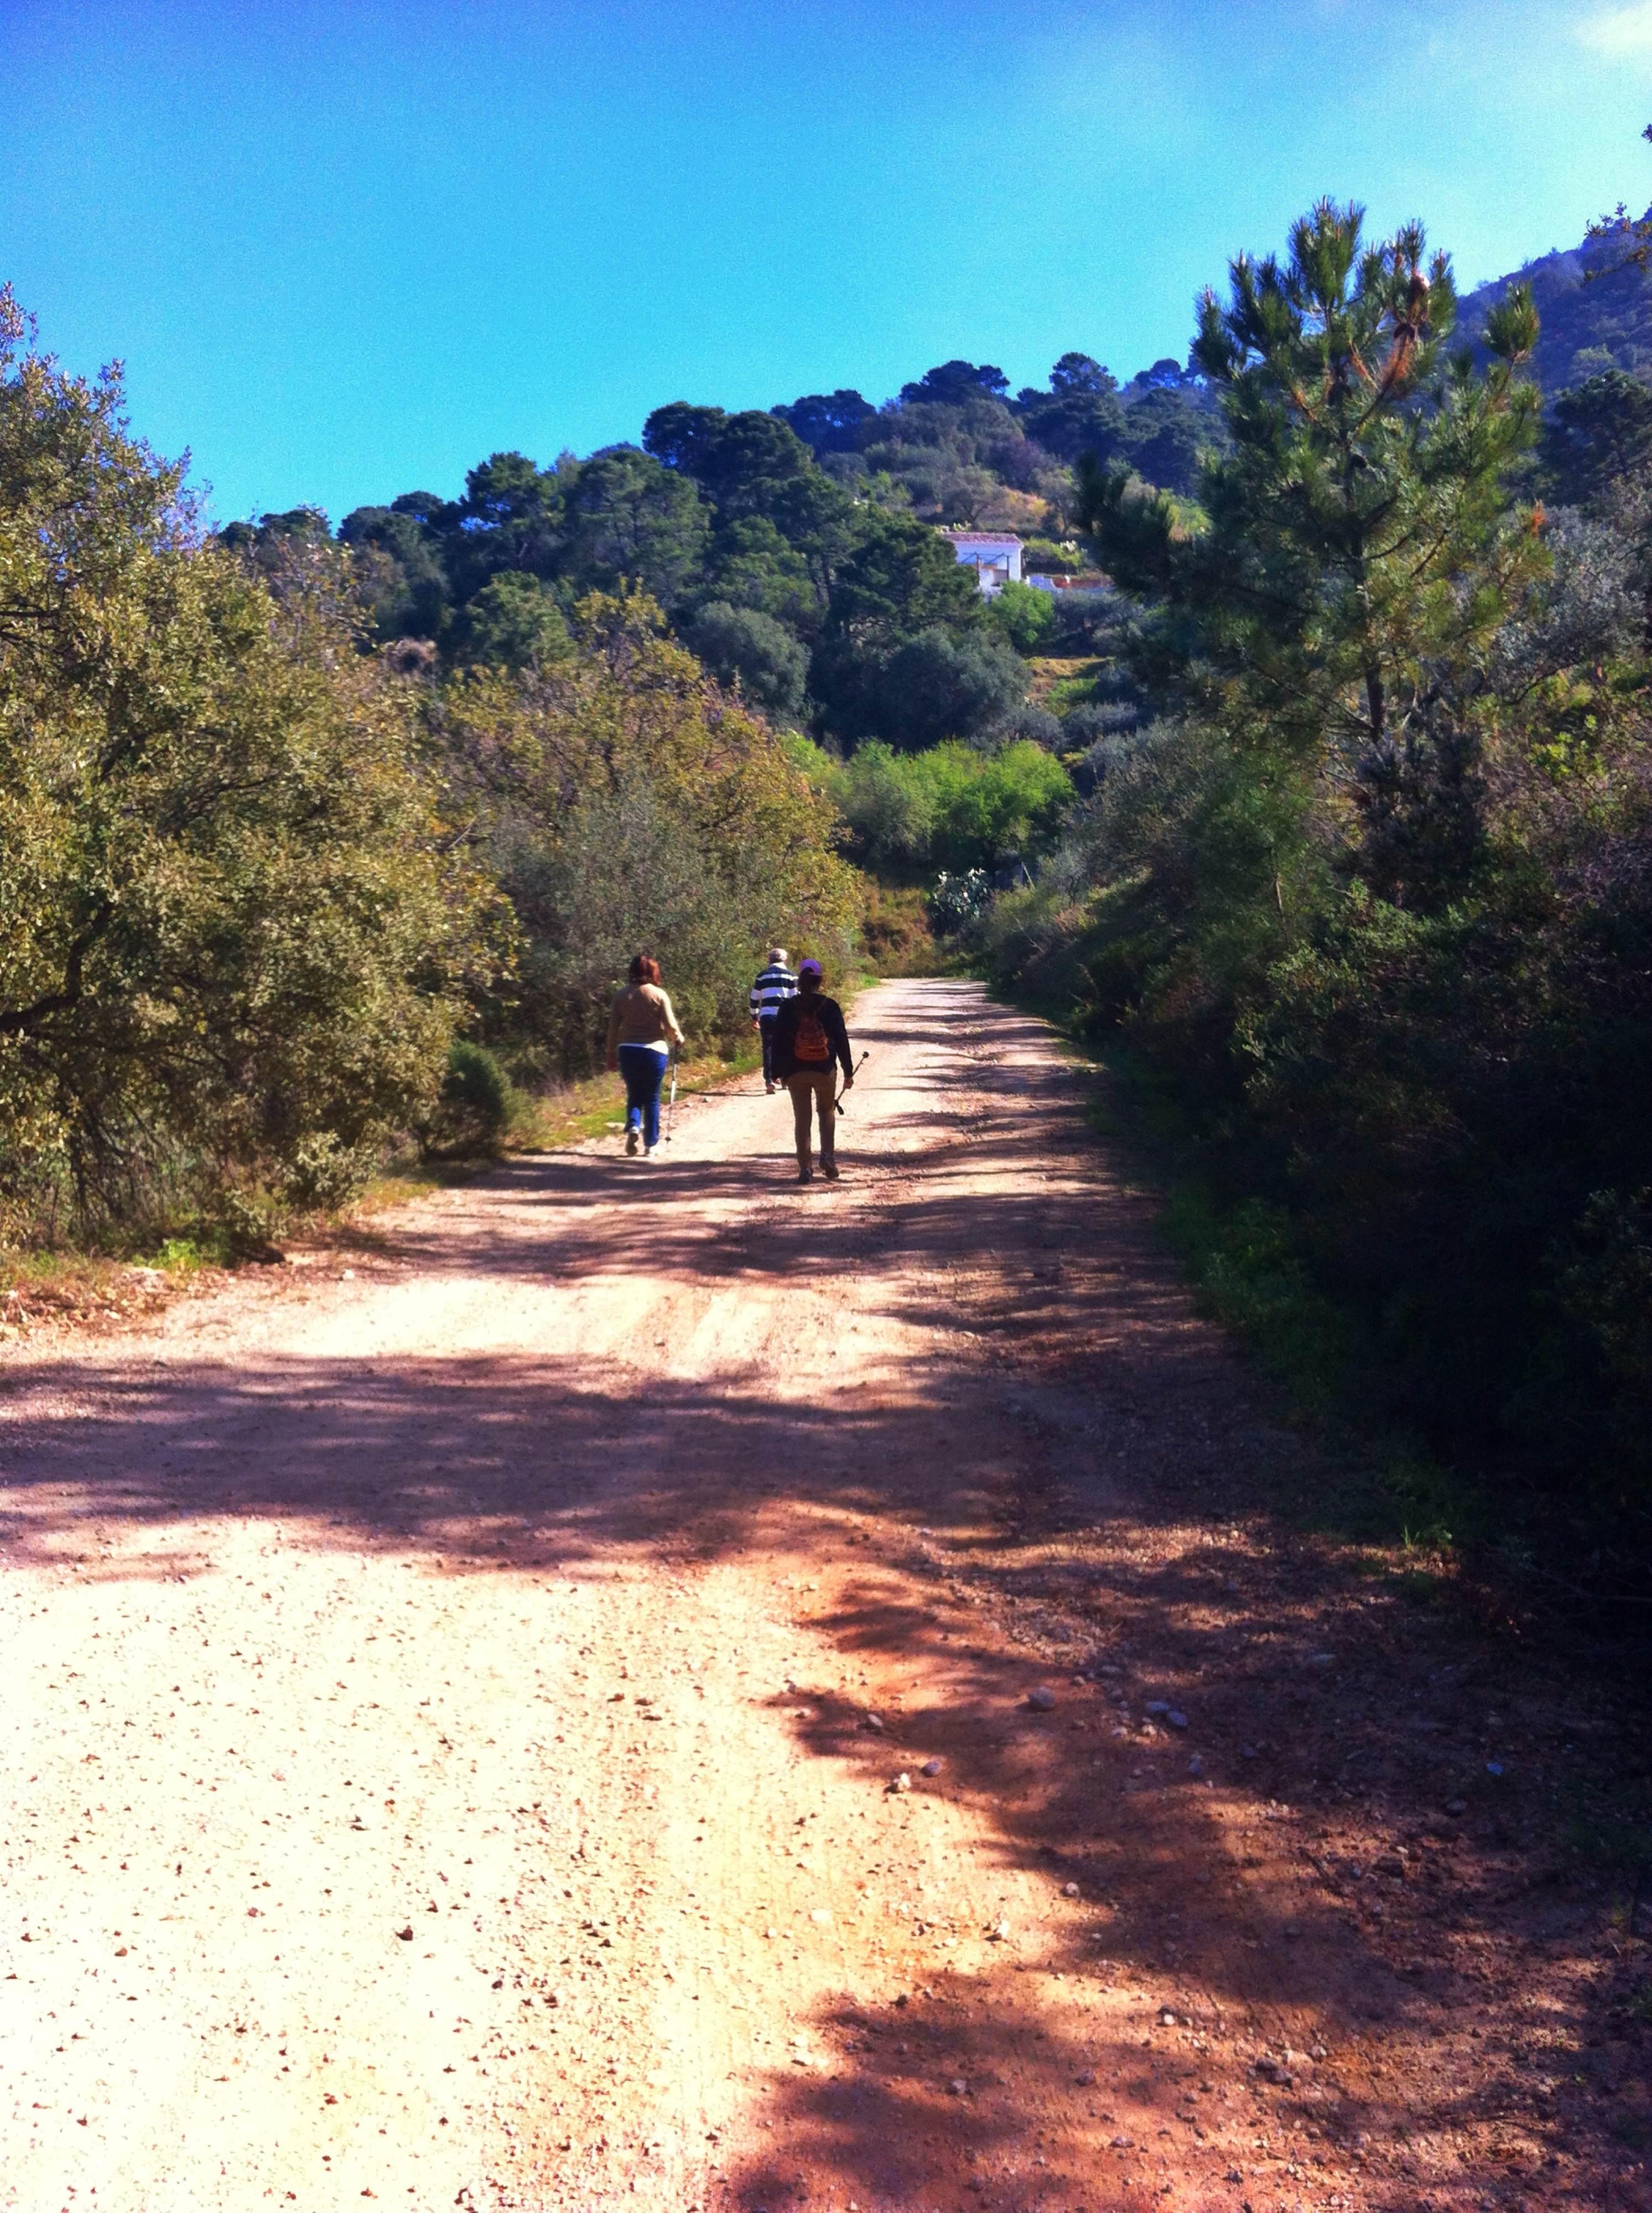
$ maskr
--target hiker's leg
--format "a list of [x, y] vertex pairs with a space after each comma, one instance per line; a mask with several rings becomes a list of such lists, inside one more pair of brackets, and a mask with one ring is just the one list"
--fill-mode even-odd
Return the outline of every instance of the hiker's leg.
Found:
[[820, 1128], [820, 1151], [823, 1161], [833, 1160], [835, 1154], [835, 1097], [836, 1073], [835, 1070], [813, 1078]]
[[643, 1138], [645, 1149], [651, 1149], [658, 1144], [660, 1135], [660, 1106], [661, 1088], [668, 1063], [668, 1055], [644, 1050], [640, 1056], [649, 1064], [644, 1077], [643, 1109]]
[[759, 1030], [762, 1059], [762, 1071], [765, 1086], [772, 1089], [775, 1081], [773, 1065], [773, 1043], [775, 1023], [774, 1017], [762, 1017], [759, 1021]]
[[628, 1131], [640, 1131], [644, 1117], [648, 1071], [643, 1064], [651, 1058], [637, 1046], [621, 1045], [617, 1054], [620, 1073], [626, 1090], [626, 1126]]
[[808, 1168], [810, 1160], [810, 1122], [813, 1093], [812, 1079], [806, 1075], [794, 1074], [786, 1080], [793, 1104], [796, 1149], [800, 1168]]

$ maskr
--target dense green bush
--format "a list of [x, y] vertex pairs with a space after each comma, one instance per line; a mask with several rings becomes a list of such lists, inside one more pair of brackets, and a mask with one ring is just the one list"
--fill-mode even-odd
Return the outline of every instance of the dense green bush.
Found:
[[998, 902], [978, 926], [984, 956], [1004, 981], [1069, 1003], [1082, 1027], [1123, 1038], [1178, 1100], [1211, 1221], [1266, 1219], [1290, 1306], [1308, 1283], [1344, 1315], [1349, 1374], [1435, 1452], [1478, 1469], [1559, 1533], [1570, 1514], [1612, 1576], [1643, 1573], [1652, 1524], [1647, 1206], [1652, 1155], [1652, 688], [1644, 617], [1652, 576], [1652, 518], [1637, 400], [1628, 428], [1612, 419], [1604, 386], [1557, 416], [1568, 482], [1591, 488], [1594, 513], [1538, 514], [1519, 502], [1537, 429], [1536, 397], [1519, 369], [1537, 336], [1529, 298], [1513, 291], [1489, 320], [1481, 371], [1454, 354], [1450, 274], [1415, 230], [1368, 247], [1356, 212], [1321, 205], [1295, 229], [1289, 259], [1236, 262], [1228, 302], [1206, 298], [1195, 357], [1224, 393], [1230, 444], [1203, 466], [1201, 527], [1115, 476], [1088, 472], [1087, 518], [1105, 564], [1139, 600], [1119, 650], [1158, 719], [1098, 729], [1083, 760], [1088, 794], [1033, 890]]
[[1034, 537], [1025, 540], [1023, 546], [1023, 570], [1025, 574], [1072, 575], [1082, 570], [1083, 558], [1076, 546], [1058, 543], [1047, 539]]
[[877, 667], [875, 718], [866, 728], [905, 749], [917, 751], [954, 738], [978, 736], [992, 729], [1021, 702], [1026, 688], [1025, 671], [1015, 651], [989, 630], [963, 634], [936, 625], [899, 644]]
[[572, 650], [566, 621], [552, 590], [535, 576], [504, 570], [491, 578], [448, 625], [443, 640], [454, 659], [462, 663], [482, 663], [518, 670], [564, 659]]
[[0, 1202], [16, 1235], [72, 1211], [84, 1226], [169, 1206], [187, 1210], [260, 1182], [301, 1194], [348, 1186], [436, 1089], [454, 1023], [499, 951], [487, 942], [493, 903], [419, 763], [420, 733], [408, 689], [360, 651], [341, 557], [300, 528], [253, 574], [229, 551], [202, 541], [179, 479], [125, 431], [117, 377], [86, 384], [34, 351], [9, 295], [0, 293]]
[[514, 987], [493, 1006], [486, 1034], [525, 1070], [578, 1076], [600, 1064], [609, 999], [638, 949], [657, 955], [685, 1027], [703, 1041], [734, 1044], [747, 1033], [747, 992], [764, 947], [776, 942], [824, 956], [841, 972], [849, 958], [858, 902], [855, 874], [837, 854], [838, 813], [808, 765], [824, 760], [806, 741], [785, 737], [708, 684], [695, 661], [667, 637], [659, 609], [645, 598], [591, 596], [576, 610], [574, 655], [546, 669], [461, 672], [430, 692], [430, 737], [456, 799], [471, 813], [480, 851], [509, 897], [523, 939]]
[[505, 1070], [495, 1055], [469, 1039], [454, 1039], [450, 1046], [447, 1069], [433, 1112], [418, 1125], [422, 1149], [430, 1155], [467, 1155], [497, 1151], [510, 1115], [511, 1088]]
[[1056, 595], [1026, 583], [1007, 582], [988, 602], [989, 615], [1018, 653], [1027, 656], [1036, 654], [1045, 646], [1057, 625]]
[[714, 600], [703, 607], [686, 630], [686, 641], [700, 661], [724, 684], [738, 683], [743, 695], [765, 712], [784, 720], [795, 720], [802, 712], [806, 699], [808, 662], [807, 651], [780, 621], [759, 610]]
[[987, 753], [954, 741], [917, 753], [899, 753], [885, 744], [869, 741], [829, 775], [829, 788], [868, 864], [887, 873], [944, 868], [956, 871], [991, 865], [1010, 854], [1033, 859], [1051, 844], [1072, 805], [1073, 788], [1066, 771], [1045, 748], [1023, 739]]

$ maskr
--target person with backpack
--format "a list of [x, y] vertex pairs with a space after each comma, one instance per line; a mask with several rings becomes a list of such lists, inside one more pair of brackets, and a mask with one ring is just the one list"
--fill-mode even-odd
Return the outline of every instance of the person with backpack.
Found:
[[630, 985], [616, 995], [612, 1004], [607, 1033], [607, 1065], [624, 1076], [627, 1097], [625, 1152], [636, 1155], [640, 1141], [644, 1159], [651, 1159], [659, 1141], [661, 1090], [673, 1043], [680, 1047], [685, 1041], [668, 995], [661, 985], [659, 961], [639, 953], [630, 964]]
[[808, 958], [798, 966], [796, 995], [783, 1000], [775, 1019], [771, 1059], [777, 1077], [786, 1084], [793, 1101], [799, 1183], [811, 1181], [811, 1116], [819, 1113], [820, 1173], [827, 1180], [838, 1180], [838, 1172], [835, 1159], [836, 1070], [841, 1065], [845, 1091], [854, 1084], [854, 1064], [843, 1014], [837, 1002], [824, 994], [820, 962]]
[[788, 964], [786, 948], [772, 947], [768, 953], [768, 964], [756, 978], [749, 995], [749, 1006], [753, 1022], [759, 1031], [765, 1093], [772, 1094], [778, 1086], [774, 1072], [772, 1047], [774, 1027], [781, 1005], [797, 992], [797, 978]]

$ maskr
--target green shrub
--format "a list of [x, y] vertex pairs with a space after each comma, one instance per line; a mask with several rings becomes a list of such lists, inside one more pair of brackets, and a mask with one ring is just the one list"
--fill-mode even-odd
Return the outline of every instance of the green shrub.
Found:
[[1165, 1234], [1186, 1265], [1205, 1310], [1251, 1342], [1268, 1369], [1291, 1385], [1298, 1400], [1321, 1411], [1334, 1405], [1348, 1381], [1354, 1336], [1350, 1319], [1334, 1309], [1311, 1277], [1294, 1220], [1285, 1211], [1252, 1197], [1223, 1208], [1198, 1184], [1185, 1181], [1172, 1189], [1161, 1219]]
[[523, 669], [565, 659], [572, 649], [567, 623], [555, 594], [536, 576], [508, 570], [495, 575], [476, 594], [449, 625], [445, 641], [450, 653], [459, 661]]
[[688, 627], [686, 639], [698, 659], [725, 685], [738, 682], [744, 696], [768, 714], [784, 720], [800, 716], [807, 696], [808, 653], [780, 621], [760, 611], [714, 600], [703, 607]]
[[868, 741], [831, 776], [830, 788], [863, 857], [875, 866], [894, 870], [937, 865], [954, 872], [991, 866], [1007, 854], [1033, 858], [1048, 849], [1073, 803], [1073, 787], [1066, 770], [1045, 748], [1024, 739], [988, 753], [955, 741], [905, 755], [878, 741]]
[[856, 747], [845, 763], [831, 766], [827, 786], [853, 835], [858, 856], [887, 870], [921, 864], [928, 857], [935, 810], [934, 795], [925, 755], [901, 755], [882, 741], [869, 741]]
[[1040, 651], [1056, 627], [1057, 613], [1054, 595], [1022, 582], [1006, 582], [988, 603], [991, 618], [1003, 632], [1019, 654], [1030, 656]]
[[1033, 574], [1077, 574], [1084, 565], [1082, 555], [1076, 545], [1068, 545], [1045, 539], [1033, 538], [1024, 541], [1022, 560], [1024, 572]]
[[25, 1239], [71, 1212], [81, 1228], [212, 1214], [225, 1192], [304, 1187], [318, 1156], [370, 1153], [435, 1095], [450, 1032], [477, 980], [499, 964], [498, 910], [423, 767], [414, 692], [363, 652], [348, 558], [303, 528], [261, 546], [258, 574], [199, 533], [179, 476], [128, 435], [115, 376], [88, 385], [26, 349], [23, 319], [0, 296], [0, 1216]]
[[511, 1114], [511, 1088], [503, 1066], [492, 1052], [469, 1040], [454, 1038], [449, 1047], [447, 1069], [434, 1112], [421, 1125], [418, 1132], [422, 1149], [429, 1155], [453, 1157], [497, 1153]]
[[575, 610], [576, 654], [548, 670], [461, 672], [431, 698], [431, 735], [494, 876], [509, 893], [522, 937], [515, 975], [491, 1009], [485, 1034], [527, 1076], [580, 1077], [600, 1064], [609, 1003], [639, 949], [658, 956], [681, 1022], [697, 1039], [734, 1046], [750, 1035], [747, 993], [768, 944], [818, 953], [841, 975], [850, 956], [858, 908], [857, 878], [836, 851], [839, 817], [817, 778], [824, 755], [708, 687], [699, 665], [666, 637], [659, 609], [645, 598], [594, 595]]

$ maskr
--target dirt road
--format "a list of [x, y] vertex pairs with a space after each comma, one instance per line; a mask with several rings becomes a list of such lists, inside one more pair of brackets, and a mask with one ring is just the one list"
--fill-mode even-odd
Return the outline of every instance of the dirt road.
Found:
[[[1647, 2204], [1632, 2129], [1644, 2056], [1601, 1886], [1563, 1860], [1535, 1903], [1499, 1887], [1533, 1856], [1531, 1819], [1579, 1722], [1341, 1546], [1289, 1530], [1277, 1507], [1315, 1464], [1175, 1283], [1142, 1198], [1120, 1186], [1044, 1032], [960, 982], [905, 982], [869, 994], [853, 1027], [874, 1057], [850, 1104], [843, 1184], [792, 1186], [788, 1108], [752, 1082], [680, 1112], [674, 1143], [648, 1168], [604, 1146], [521, 1161], [396, 1216], [381, 1248], [246, 1277], [119, 1338], [68, 1338], [4, 1355], [0, 1765], [0, 2206], [26, 2213], [240, 2213], [253, 2207], [875, 2209]], [[1524, 1698], [1508, 1741], [1488, 1704]]]

